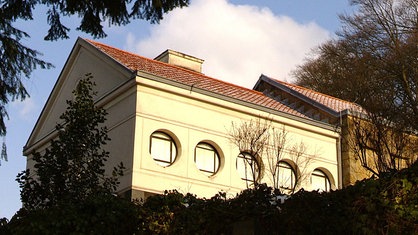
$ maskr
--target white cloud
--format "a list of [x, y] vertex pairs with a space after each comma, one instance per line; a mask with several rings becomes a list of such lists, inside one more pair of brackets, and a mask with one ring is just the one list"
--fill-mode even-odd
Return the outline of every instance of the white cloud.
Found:
[[265, 74], [284, 81], [289, 79], [289, 72], [301, 63], [310, 49], [329, 38], [331, 34], [314, 23], [300, 24], [288, 17], [275, 15], [267, 8], [263, 8], [247, 5], [234, 5], [224, 0], [194, 0], [187, 8], [177, 9], [168, 14], [160, 24], [152, 26], [149, 35], [145, 38], [137, 38], [133, 32], [128, 34], [125, 47], [129, 50], [151, 58], [156, 56], [167, 49], [173, 49], [205, 60], [203, 67], [203, 73], [210, 76], [249, 88], [253, 87], [261, 74]]
[[12, 120], [12, 117], [13, 113], [17, 113], [19, 118], [23, 119], [24, 120], [32, 119], [34, 111], [36, 111], [37, 107], [37, 106], [33, 99], [29, 97], [22, 101], [15, 101], [11, 103], [12, 105], [11, 109], [8, 111], [11, 118]]

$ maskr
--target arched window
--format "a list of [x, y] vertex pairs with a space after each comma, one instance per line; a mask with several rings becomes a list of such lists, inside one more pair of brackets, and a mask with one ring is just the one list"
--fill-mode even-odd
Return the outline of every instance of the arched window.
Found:
[[254, 157], [250, 154], [246, 152], [242, 152], [237, 156], [236, 165], [236, 166], [238, 173], [243, 180], [253, 182], [258, 180], [260, 173], [260, 168], [259, 164]]
[[315, 169], [312, 174], [311, 180], [312, 184], [312, 189], [315, 190], [323, 191], [327, 192], [330, 191], [331, 187], [330, 181], [327, 175], [322, 171], [318, 169]]
[[280, 188], [288, 190], [290, 190], [294, 189], [296, 182], [296, 174], [294, 170], [290, 164], [286, 162], [282, 161], [280, 161], [278, 167], [278, 171], [277, 178], [278, 176], [278, 181], [277, 181]]
[[165, 133], [160, 131], [156, 131], [151, 135], [150, 140], [150, 153], [154, 160], [160, 165], [164, 167], [171, 165], [175, 160], [177, 156], [177, 150], [176, 145], [173, 139], [169, 135]]
[[219, 155], [215, 148], [211, 145], [207, 143], [203, 142], [200, 142], [196, 147], [195, 149], [194, 160], [198, 169], [204, 173], [210, 176], [210, 175], [214, 175], [218, 170], [220, 165], [220, 160]]

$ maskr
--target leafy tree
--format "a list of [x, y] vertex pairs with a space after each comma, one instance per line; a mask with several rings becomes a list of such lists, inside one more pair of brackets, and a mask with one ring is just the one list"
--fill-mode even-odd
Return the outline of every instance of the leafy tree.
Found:
[[[50, 27], [44, 39], [50, 41], [69, 38], [68, 33], [70, 29], [61, 23], [61, 16], [71, 16], [75, 15], [81, 18], [81, 23], [76, 29], [89, 34], [96, 38], [106, 37], [103, 27], [104, 22], [109, 24], [118, 26], [127, 24], [134, 19], [144, 19], [156, 24], [163, 18], [163, 14], [176, 8], [187, 6], [190, 0], [143, 0], [103, 1], [99, 0], [89, 1], [75, 1], [67, 0], [63, 1], [45, 0], [33, 0], [27, 1], [17, 0], [15, 1], [0, 1], [0, 61], [2, 61], [2, 66], [0, 66], [0, 135], [6, 135], [6, 128], [4, 119], [8, 117], [6, 106], [9, 101], [26, 99], [29, 95], [23, 84], [22, 79], [29, 78], [32, 71], [37, 68], [48, 69], [52, 67], [52, 64], [40, 59], [41, 53], [22, 44], [22, 40], [29, 37], [29, 34], [13, 26], [13, 23], [18, 20], [33, 20], [33, 11], [37, 5], [45, 5], [48, 7], [47, 16], [47, 22]], [[130, 12], [127, 7], [131, 8]]]
[[238, 234], [245, 233], [268, 234], [418, 234], [418, 213], [416, 209], [418, 205], [418, 164], [414, 163], [411, 167], [395, 173], [388, 173], [377, 179], [365, 179], [343, 189], [330, 192], [306, 191], [300, 190], [281, 203], [273, 189], [264, 184], [260, 184], [253, 188], [244, 190], [233, 198], [226, 197], [226, 193], [220, 193], [209, 199], [199, 199], [190, 194], [184, 195], [180, 194], [176, 191], [150, 197], [142, 206], [141, 211], [142, 228], [145, 234]]
[[103, 124], [105, 120], [106, 111], [102, 108], [95, 107], [93, 97], [96, 93], [92, 88], [94, 84], [91, 80], [92, 76], [88, 74], [84, 79], [80, 80], [74, 92], [74, 100], [66, 102], [69, 106], [65, 112], [61, 115], [62, 123], [56, 126], [57, 136], [46, 149], [41, 152], [34, 152], [33, 157], [35, 172], [25, 171], [18, 175], [17, 179], [20, 185], [23, 206], [9, 222], [6, 218], [0, 219], [0, 234], [133, 234], [139, 231], [140, 221], [138, 217], [140, 208], [138, 204], [114, 195], [118, 183], [117, 176], [122, 175], [123, 165], [114, 168], [111, 178], [105, 175], [104, 164], [110, 154], [102, 149], [108, 140], [107, 129]]
[[32, 234], [107, 234], [137, 234], [140, 225], [140, 221], [138, 216], [140, 207], [137, 203], [112, 195], [106, 195], [100, 194], [98, 195], [91, 195], [83, 201], [75, 202], [67, 202], [47, 208], [28, 211], [24, 209], [19, 210], [15, 216], [10, 221], [3, 224], [3, 227], [0, 220], [0, 234], [13, 234], [17, 235]]
[[[297, 69], [294, 74], [298, 84], [342, 99], [357, 103], [365, 109], [365, 116], [370, 125], [365, 129], [365, 125], [357, 125], [362, 121], [357, 121], [353, 135], [356, 139], [350, 141], [363, 149], [356, 149], [359, 158], [366, 160], [361, 163], [376, 174], [390, 170], [397, 170], [406, 164], [399, 164], [400, 160], [409, 158], [409, 150], [416, 140], [412, 135], [405, 135], [418, 132], [418, 3], [414, 0], [351, 0], [351, 4], [356, 7], [357, 12], [352, 15], [341, 15], [342, 28], [337, 34], [337, 39], [331, 40], [318, 47], [313, 56]], [[377, 159], [375, 166], [368, 165], [367, 158]], [[405, 137], [409, 139], [409, 143], [405, 143]]]
[[106, 176], [104, 166], [105, 161], [109, 158], [109, 153], [103, 149], [103, 145], [109, 140], [106, 127], [101, 125], [104, 123], [106, 111], [102, 108], [95, 107], [93, 99], [93, 95], [97, 93], [92, 90], [93, 83], [91, 81], [92, 76], [87, 74], [85, 78], [80, 80], [74, 92], [74, 101], [67, 101], [68, 107], [66, 111], [61, 115], [62, 123], [56, 125], [56, 130], [58, 134], [56, 139], [51, 140], [50, 146], [41, 152], [34, 152], [32, 156], [35, 171], [34, 174], [28, 169], [18, 175], [17, 179], [21, 189], [21, 198], [25, 209], [30, 210], [46, 208], [64, 203], [75, 202], [79, 202], [84, 200], [92, 195], [107, 194], [111, 194], [116, 190], [118, 183], [117, 176], [122, 176], [123, 164], [114, 169], [111, 177]]

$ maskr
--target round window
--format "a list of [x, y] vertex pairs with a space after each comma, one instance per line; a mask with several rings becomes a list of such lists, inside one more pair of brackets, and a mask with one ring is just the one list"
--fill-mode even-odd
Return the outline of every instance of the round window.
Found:
[[218, 171], [220, 164], [220, 158], [218, 153], [215, 148], [211, 145], [207, 143], [203, 142], [201, 142], [196, 146], [195, 150], [194, 159], [196, 165], [198, 169], [204, 173], [209, 176], [213, 175]]
[[173, 139], [167, 134], [163, 132], [157, 131], [151, 135], [150, 140], [150, 153], [153, 158], [156, 162], [158, 164], [164, 167], [171, 165], [175, 160], [177, 156], [177, 150], [176, 145]]
[[236, 168], [241, 178], [242, 179], [246, 181], [253, 182], [257, 182], [260, 175], [260, 168], [259, 164], [255, 158], [249, 153], [245, 152], [241, 152], [237, 157], [236, 162]]

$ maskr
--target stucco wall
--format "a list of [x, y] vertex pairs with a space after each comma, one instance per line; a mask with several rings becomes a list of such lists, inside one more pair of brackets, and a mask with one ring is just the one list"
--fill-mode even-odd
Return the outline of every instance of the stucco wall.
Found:
[[[273, 125], [278, 128], [284, 127], [288, 134], [289, 142], [295, 143], [302, 142], [308, 147], [303, 157], [312, 158], [309, 165], [303, 171], [309, 176], [314, 169], [320, 169], [328, 175], [334, 188], [339, 185], [337, 143], [339, 136], [335, 131], [282, 115], [273, 110], [260, 109], [242, 102], [199, 91], [190, 87], [183, 87], [168, 83], [163, 79], [151, 76], [133, 78], [132, 73], [115, 62], [89, 47], [77, 46], [72, 53], [36, 126], [28, 142], [27, 155], [34, 149], [41, 149], [48, 145], [47, 138], [54, 138], [51, 134], [60, 114], [66, 109], [65, 100], [72, 98], [71, 93], [80, 77], [87, 73], [92, 73], [98, 89], [97, 105], [104, 107], [108, 111], [106, 126], [108, 127], [111, 140], [104, 148], [110, 152], [110, 158], [106, 165], [109, 171], [121, 161], [126, 167], [125, 175], [121, 179], [120, 192], [127, 192], [131, 190], [152, 193], [161, 193], [165, 190], [175, 189], [183, 193], [191, 192], [200, 196], [209, 197], [220, 191], [224, 191], [233, 196], [247, 186], [236, 171], [236, 159], [240, 151], [229, 139], [228, 133], [233, 123], [239, 123], [265, 117], [273, 120]], [[174, 138], [178, 149], [178, 157], [171, 166], [165, 167], [158, 165], [150, 155], [150, 135], [156, 131], [162, 131]], [[194, 161], [194, 151], [197, 144], [202, 141], [209, 143], [215, 147], [220, 156], [220, 168], [214, 176], [208, 176], [199, 171]], [[263, 172], [261, 182], [272, 183], [269, 173]], [[307, 191], [311, 189], [310, 176], [301, 184]], [[29, 156], [28, 167], [32, 167]]]
[[[289, 141], [296, 143], [301, 141], [308, 147], [305, 156], [313, 158], [308, 167], [304, 171], [310, 175], [314, 169], [319, 168], [328, 174], [334, 187], [338, 186], [338, 169], [336, 144], [338, 136], [335, 132], [264, 112], [185, 89], [142, 78], [137, 78], [138, 82], [137, 89], [137, 98], [135, 134], [135, 146], [132, 184], [134, 189], [158, 193], [171, 189], [175, 189], [184, 193], [190, 192], [202, 196], [209, 197], [222, 190], [234, 194], [245, 188], [247, 184], [240, 177], [236, 170], [236, 158], [239, 153], [238, 148], [229, 141], [228, 133], [233, 122], [238, 123], [261, 117], [268, 117], [274, 120], [273, 125], [280, 128], [284, 125], [287, 132]], [[178, 157], [172, 166], [162, 167], [155, 162], [149, 153], [150, 135], [156, 131], [162, 131], [170, 135], [176, 142], [178, 149]], [[194, 160], [194, 150], [197, 144], [202, 141], [208, 142], [216, 147], [221, 157], [221, 167], [215, 175], [208, 177], [197, 169]], [[310, 177], [301, 185], [307, 190], [311, 190]], [[269, 174], [265, 172], [262, 182], [272, 183]]]

